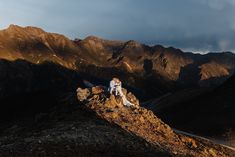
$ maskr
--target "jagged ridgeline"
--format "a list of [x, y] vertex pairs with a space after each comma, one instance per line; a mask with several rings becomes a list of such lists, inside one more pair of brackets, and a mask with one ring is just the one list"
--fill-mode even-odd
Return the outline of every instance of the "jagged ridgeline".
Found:
[[78, 40], [72, 41], [64, 36], [56, 33], [48, 33], [39, 28], [33, 27], [22, 27], [15, 25], [10, 25], [7, 29], [0, 31], [0, 58], [10, 60], [23, 59], [37, 64], [46, 61], [50, 61], [61, 65], [67, 68], [69, 68], [103, 80], [109, 80], [113, 76], [119, 76], [123, 82], [131, 86], [135, 87], [135, 93], [142, 99], [143, 98], [147, 99], [162, 95], [167, 92], [175, 91], [175, 89], [196, 86], [213, 86], [219, 84], [231, 75], [235, 68], [235, 55], [229, 52], [221, 53], [211, 53], [206, 55], [202, 55], [189, 53], [185, 53], [180, 50], [171, 47], [167, 48], [159, 45], [153, 46], [144, 45], [132, 40], [127, 42], [106, 40], [91, 36], [83, 40]]

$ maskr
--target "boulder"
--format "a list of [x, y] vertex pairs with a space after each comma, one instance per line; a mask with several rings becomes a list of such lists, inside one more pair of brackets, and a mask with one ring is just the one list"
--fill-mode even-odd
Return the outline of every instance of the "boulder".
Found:
[[136, 105], [134, 106], [139, 106], [139, 100], [130, 92], [127, 94], [126, 95], [127, 100], [134, 104]]
[[104, 88], [100, 86], [94, 86], [96, 87], [92, 87], [91, 92], [92, 90], [92, 94], [96, 95], [100, 94], [104, 92]]
[[119, 108], [123, 107], [122, 100], [120, 97], [116, 97], [113, 95], [112, 94], [108, 100], [105, 105], [108, 107], [118, 107]]
[[90, 97], [90, 93], [91, 94], [89, 90], [87, 89], [78, 88], [77, 91], [77, 97], [79, 101], [83, 101], [87, 99], [88, 97], [89, 95]]

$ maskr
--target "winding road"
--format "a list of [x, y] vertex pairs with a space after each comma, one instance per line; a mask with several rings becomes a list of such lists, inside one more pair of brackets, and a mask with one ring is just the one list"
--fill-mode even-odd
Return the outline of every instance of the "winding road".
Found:
[[226, 144], [225, 143], [225, 142], [220, 141], [212, 139], [210, 139], [200, 136], [189, 133], [175, 129], [173, 129], [176, 133], [188, 136], [193, 137], [200, 139], [209, 141], [214, 143], [217, 144], [221, 145], [234, 151], [235, 151], [235, 147], [230, 146]]

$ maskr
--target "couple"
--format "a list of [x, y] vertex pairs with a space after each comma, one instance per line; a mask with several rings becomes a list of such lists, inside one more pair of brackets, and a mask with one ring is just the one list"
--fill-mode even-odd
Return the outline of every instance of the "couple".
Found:
[[125, 95], [123, 94], [122, 89], [122, 85], [121, 81], [117, 78], [113, 78], [110, 82], [110, 85], [109, 90], [110, 94], [113, 94], [114, 91], [115, 96], [119, 96], [118, 95], [122, 98], [123, 102], [124, 105], [130, 107], [130, 106], [134, 106], [134, 104], [133, 104], [127, 100]]

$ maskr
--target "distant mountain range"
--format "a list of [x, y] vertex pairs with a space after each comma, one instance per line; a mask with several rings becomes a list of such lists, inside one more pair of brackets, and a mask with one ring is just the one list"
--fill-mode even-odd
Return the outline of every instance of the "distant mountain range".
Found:
[[175, 89], [179, 87], [198, 86], [211, 86], [220, 84], [234, 72], [235, 68], [235, 54], [230, 52], [216, 53], [211, 53], [204, 55], [189, 53], [185, 53], [178, 49], [172, 47], [166, 48], [160, 45], [150, 46], [131, 40], [126, 42], [118, 41], [112, 41], [101, 39], [97, 37], [91, 36], [83, 40], [77, 39], [73, 41], [60, 34], [48, 33], [39, 28], [33, 27], [22, 27], [15, 25], [10, 25], [7, 29], [0, 31], [0, 58], [10, 60], [23, 59], [38, 64], [44, 61], [51, 61], [59, 64], [65, 67], [83, 72], [90, 75], [102, 78], [108, 79], [117, 74], [124, 82], [137, 88], [145, 88], [147, 92], [153, 91], [155, 96]]

